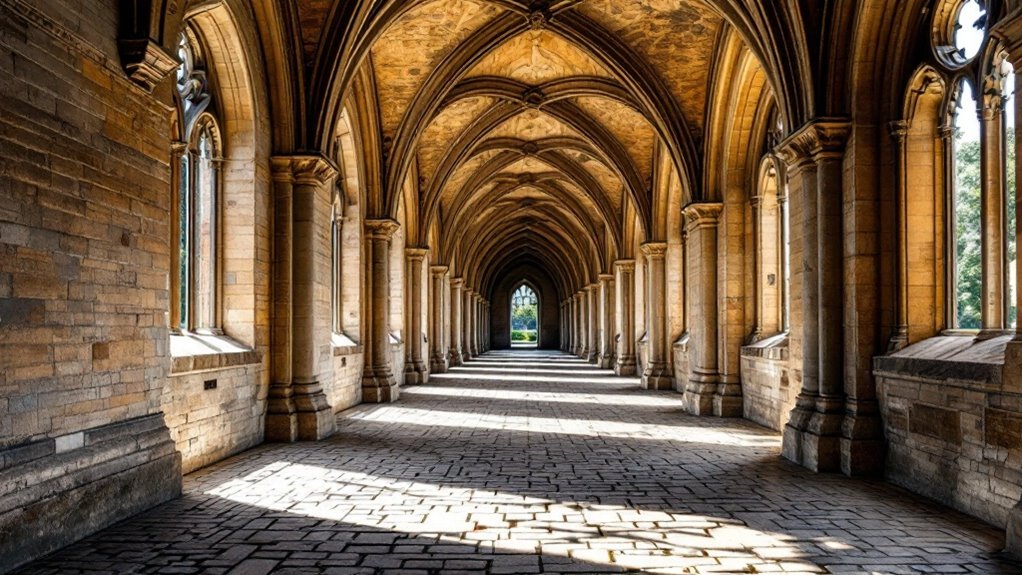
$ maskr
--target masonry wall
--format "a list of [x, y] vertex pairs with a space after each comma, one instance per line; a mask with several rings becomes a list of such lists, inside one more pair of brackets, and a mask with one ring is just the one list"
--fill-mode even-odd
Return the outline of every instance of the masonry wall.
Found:
[[0, 213], [0, 533], [0, 555], [8, 567], [64, 545], [110, 523], [178, 495], [180, 491], [180, 459], [161, 413], [163, 387], [169, 371], [167, 312], [169, 181], [168, 110], [130, 84], [117, 64], [115, 4], [102, 2], [48, 1], [45, 6], [13, 0], [0, 0]]
[[789, 373], [787, 338], [784, 334], [742, 348], [741, 363], [743, 406], [743, 417], [775, 430], [783, 431], [800, 390], [791, 384]]
[[1003, 527], [1012, 509], [1022, 497], [1022, 383], [1015, 377], [1004, 377], [1004, 351], [1008, 336], [980, 342], [969, 336], [950, 336], [929, 339], [891, 355], [875, 358], [874, 366], [888, 446], [886, 473], [890, 481]]

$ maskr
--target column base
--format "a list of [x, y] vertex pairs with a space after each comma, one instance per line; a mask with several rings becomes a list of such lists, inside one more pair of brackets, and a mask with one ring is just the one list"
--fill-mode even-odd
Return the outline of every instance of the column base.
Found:
[[672, 390], [674, 386], [674, 381], [673, 374], [666, 364], [650, 364], [642, 375], [642, 384], [644, 389], [655, 390]]
[[297, 420], [295, 416], [296, 410], [293, 399], [291, 386], [285, 384], [271, 384], [267, 400], [267, 410], [264, 433], [265, 442], [281, 442], [288, 443], [296, 441], [298, 437], [298, 431]]
[[587, 362], [591, 364], [599, 364], [599, 354], [596, 350], [591, 350], [587, 355]]
[[719, 384], [713, 399], [713, 412], [714, 416], [719, 417], [734, 418], [743, 416], [743, 399], [740, 384]]
[[846, 413], [842, 425], [840, 445], [841, 457], [841, 471], [847, 476], [879, 476], [883, 474], [885, 466], [886, 444], [883, 433], [878, 404], [875, 400], [865, 401], [849, 400], [846, 406]]
[[803, 430], [789, 424], [784, 432], [782, 455], [792, 461], [814, 472], [830, 472], [839, 471], [841, 467], [841, 443], [840, 429], [843, 414], [811, 412]]
[[807, 429], [811, 415], [815, 410], [815, 398], [801, 394], [797, 399], [797, 403], [790, 413], [788, 422], [785, 426], [782, 436], [782, 457], [799, 465], [802, 461], [802, 443], [801, 439], [803, 432]]
[[614, 366], [614, 359], [613, 355], [607, 354], [599, 354], [597, 364], [600, 369], [612, 369]]
[[435, 354], [431, 357], [430, 370], [433, 373], [446, 373], [448, 369], [448, 359], [442, 355], [437, 355]]
[[629, 356], [625, 356], [617, 358], [614, 368], [615, 375], [620, 376], [633, 376], [637, 374], [637, 366], [634, 355]]
[[886, 352], [889, 354], [894, 353], [904, 348], [908, 345], [908, 331], [907, 326], [899, 326], [892, 335], [888, 343]]
[[362, 380], [363, 403], [388, 403], [396, 401], [399, 397], [399, 388], [396, 380], [388, 367], [383, 368], [367, 368], [366, 372]]
[[581, 359], [586, 360], [588, 360], [589, 355], [589, 351], [588, 348], [582, 347], [580, 347], [576, 355]]
[[336, 418], [319, 383], [311, 383], [295, 384], [294, 389], [295, 420], [297, 429], [297, 439], [303, 441], [316, 441], [331, 436], [336, 430]]
[[698, 381], [689, 381], [685, 389], [683, 397], [684, 411], [690, 414], [698, 416], [706, 416], [713, 415], [713, 409], [714, 397], [716, 392], [717, 384], [712, 382]]
[[413, 362], [407, 362], [404, 371], [404, 385], [421, 385], [428, 382], [428, 373], [423, 362], [419, 361], [415, 361]]
[[457, 367], [463, 365], [463, 360], [462, 355], [460, 351], [451, 350], [449, 354], [448, 361], [448, 367]]
[[1005, 551], [1014, 558], [1022, 560], [1022, 501], [1009, 512], [1006, 533], [1006, 547]]

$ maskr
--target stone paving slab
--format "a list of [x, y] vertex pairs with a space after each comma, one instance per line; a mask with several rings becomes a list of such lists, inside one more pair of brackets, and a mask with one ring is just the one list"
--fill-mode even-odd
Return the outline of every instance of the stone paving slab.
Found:
[[698, 574], [747, 573], [900, 575], [909, 573], [1022, 574], [1022, 566], [1001, 556], [1002, 533], [997, 529], [882, 482], [812, 474], [779, 458], [779, 435], [745, 421], [685, 416], [679, 394], [638, 390], [638, 380], [615, 378], [567, 355], [519, 351], [489, 354], [447, 374], [433, 376], [428, 385], [405, 388], [398, 404], [361, 406], [340, 414], [338, 435], [317, 443], [264, 445], [185, 477], [185, 496], [114, 526], [22, 569], [19, 573], [401, 574], [656, 573]]

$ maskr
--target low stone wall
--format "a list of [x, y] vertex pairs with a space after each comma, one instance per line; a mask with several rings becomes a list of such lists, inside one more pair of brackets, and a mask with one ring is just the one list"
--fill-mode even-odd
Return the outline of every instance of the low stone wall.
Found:
[[782, 335], [764, 340], [742, 348], [741, 363], [743, 406], [743, 417], [777, 431], [782, 431], [787, 423], [791, 411], [795, 404], [799, 391], [795, 386], [791, 385], [789, 377], [787, 337]]
[[155, 414], [17, 446], [0, 451], [0, 542], [1, 572], [58, 549], [129, 516], [179, 496], [181, 491], [181, 460], [162, 415]]
[[891, 355], [874, 358], [874, 369], [888, 446], [886, 474], [890, 481], [999, 526], [1005, 526], [1013, 508], [1022, 496], [1022, 382], [1003, 380], [1004, 352], [1008, 337], [983, 340], [965, 336], [947, 336], [926, 340]]
[[328, 401], [335, 413], [350, 408], [362, 402], [362, 396], [361, 379], [364, 360], [364, 354], [360, 345], [352, 347], [334, 347], [334, 364], [333, 380], [325, 388]]

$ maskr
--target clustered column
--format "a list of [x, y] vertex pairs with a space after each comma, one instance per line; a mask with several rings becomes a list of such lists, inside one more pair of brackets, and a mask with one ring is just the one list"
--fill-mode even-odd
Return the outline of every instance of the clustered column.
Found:
[[432, 280], [432, 317], [430, 369], [433, 373], [445, 373], [448, 369], [448, 349], [445, 343], [445, 324], [448, 319], [444, 314], [445, 277], [449, 268], [441, 265], [435, 265], [430, 268]]
[[461, 278], [453, 278], [451, 281], [451, 302], [450, 343], [449, 362], [450, 366], [454, 367], [461, 366], [464, 361], [463, 336], [463, 290], [464, 280]]
[[398, 400], [399, 390], [391, 365], [389, 321], [390, 289], [389, 264], [390, 256], [390, 239], [400, 226], [396, 222], [388, 219], [365, 220], [366, 261], [368, 268], [364, 293], [368, 295], [369, 319], [366, 331], [369, 342], [365, 349], [363, 377], [362, 382], [363, 401], [370, 403], [384, 403]]
[[599, 311], [598, 316], [601, 322], [598, 364], [601, 369], [611, 369], [614, 365], [614, 320], [615, 316], [614, 301], [614, 276], [610, 274], [600, 274], [599, 279]]
[[646, 312], [648, 343], [648, 353], [647, 364], [642, 376], [643, 386], [647, 389], [667, 390], [673, 388], [673, 374], [667, 358], [666, 326], [665, 269], [665, 259], [668, 245], [664, 242], [649, 242], [641, 245], [642, 250], [646, 257]]
[[617, 357], [614, 367], [616, 375], [623, 376], [635, 375], [637, 370], [635, 351], [635, 334], [634, 305], [633, 300], [635, 264], [635, 260], [620, 260], [614, 263], [617, 276], [615, 283], [616, 291], [616, 314], [619, 319], [620, 331], [616, 353]]
[[268, 441], [318, 440], [335, 432], [335, 419], [318, 378], [315, 295], [317, 271], [316, 267], [317, 231], [329, 217], [323, 209], [322, 222], [317, 217], [318, 206], [328, 205], [329, 191], [337, 170], [323, 158], [316, 156], [274, 157], [272, 162], [275, 210], [274, 262], [275, 316], [288, 320], [275, 322], [273, 355], [273, 380], [269, 390], [265, 434]]
[[424, 248], [406, 248], [405, 252], [406, 260], [406, 308], [408, 316], [406, 346], [406, 359], [404, 373], [406, 386], [427, 383], [428, 376], [423, 355], [422, 305], [423, 287], [422, 281], [423, 263], [428, 254], [428, 250]]

